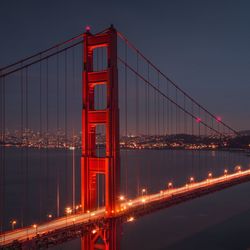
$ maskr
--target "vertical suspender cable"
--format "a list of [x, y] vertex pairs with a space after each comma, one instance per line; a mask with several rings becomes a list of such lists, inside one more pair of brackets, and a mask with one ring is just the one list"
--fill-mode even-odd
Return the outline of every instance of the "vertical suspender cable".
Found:
[[[3, 101], [3, 87], [2, 89], [3, 83], [3, 79], [1, 76], [0, 81], [0, 232], [1, 234], [4, 230], [3, 229], [3, 220], [4, 216], [3, 207], [4, 202], [3, 197], [3, 159], [3, 146], [4, 148], [3, 139]], [[1, 75], [1, 70], [0, 73]]]
[[[183, 129], [182, 133], [184, 134], [184, 144], [187, 144], [187, 130], [186, 117], [186, 113], [181, 111], [183, 114]], [[185, 166], [187, 161], [188, 163], [188, 151], [185, 150], [185, 147], [183, 152], [182, 150], [183, 154], [184, 153], [182, 166], [185, 172]], [[186, 99], [184, 94], [183, 96], [183, 107], [185, 111], [186, 109]]]
[[[149, 118], [149, 104], [150, 100], [149, 95], [149, 85], [150, 84], [146, 83], [147, 89], [147, 100], [146, 98], [147, 106], [147, 133], [148, 141], [150, 137]], [[151, 162], [147, 161], [148, 177], [148, 187], [149, 187], [151, 183], [150, 168], [150, 163]], [[147, 60], [147, 81], [150, 82], [150, 72], [149, 63]]]
[[[170, 159], [170, 157], [169, 150], [166, 151], [167, 145], [168, 147], [170, 133], [169, 120], [170, 122], [169, 113], [169, 101], [167, 98], [166, 103], [166, 129], [165, 127], [163, 131], [164, 133], [164, 163], [168, 157], [168, 163]], [[169, 89], [168, 80], [166, 83], [166, 96], [169, 97]], [[173, 180], [173, 175], [171, 170], [170, 174], [170, 178], [172, 182]]]
[[[174, 113], [175, 117], [175, 135], [174, 140], [176, 144], [177, 142], [178, 126], [178, 109], [177, 105], [173, 106], [175, 107], [175, 115]], [[179, 171], [177, 162], [177, 151], [178, 150], [174, 149], [174, 155], [173, 153], [174, 159], [173, 157], [174, 161], [174, 164], [177, 177], [179, 177], [178, 175]], [[178, 97], [177, 88], [175, 88], [175, 94], [174, 92], [175, 98], [175, 102], [178, 103]]]
[[1, 148], [0, 171], [0, 203], [1, 201], [0, 208], [0, 232], [3, 232], [5, 229], [5, 180], [5, 166], [6, 162], [5, 155], [5, 97], [5, 78], [3, 77], [1, 78], [0, 87], [0, 105], [1, 103], [0, 111], [1, 115], [0, 116], [1, 132], [0, 130], [1, 136], [1, 142], [0, 146]]
[[[166, 135], [166, 118], [167, 120], [166, 104], [165, 99], [162, 97], [162, 123], [163, 123], [162, 126], [162, 131], [160, 131], [160, 126], [158, 129], [158, 134], [160, 135], [161, 132], [161, 135], [165, 137]], [[160, 104], [159, 102], [158, 109], [158, 114], [159, 124], [160, 122]], [[158, 100], [160, 100], [160, 96], [158, 93]]]
[[[207, 137], [209, 137], [208, 134], [207, 127], [206, 125], [204, 128], [204, 135], [206, 139], [208, 145], [209, 138]], [[206, 157], [204, 157], [204, 164], [206, 169], [208, 169], [208, 160], [207, 162]], [[207, 114], [205, 111], [205, 116], [204, 120], [205, 118], [205, 123], [208, 124], [207, 118]], [[209, 171], [211, 171], [211, 166], [209, 163]], [[207, 153], [205, 153], [205, 156], [207, 156]]]
[[[173, 120], [173, 105], [169, 100], [169, 117], [170, 115], [169, 120], [169, 126], [170, 134], [173, 135], [174, 135]], [[169, 92], [168, 96], [170, 97], [169, 83], [168, 86], [168, 94]]]
[[[104, 70], [107, 68], [104, 68], [105, 62], [104, 64], [106, 58], [107, 61], [107, 58], [104, 57], [104, 53], [105, 49], [104, 48], [100, 51], [102, 52], [101, 57], [101, 69]], [[101, 93], [102, 99], [104, 103], [105, 104], [106, 104], [104, 108], [107, 108], [107, 90], [106, 93], [106, 97], [104, 94], [104, 88], [101, 88]], [[106, 133], [105, 126], [103, 126], [101, 131], [101, 135], [104, 136]], [[101, 184], [102, 186], [102, 190], [105, 190], [105, 181], [103, 180]], [[104, 202], [105, 196], [103, 192], [102, 197], [102, 204], [104, 204]], [[105, 153], [105, 158], [106, 156], [106, 151]]]
[[27, 214], [26, 219], [27, 217], [27, 222], [29, 222], [29, 159], [28, 155], [29, 137], [29, 123], [28, 125], [29, 120], [28, 113], [29, 115], [28, 102], [28, 69], [26, 66], [25, 77], [25, 119], [25, 160], [25, 198], [26, 196], [25, 203], [26, 207], [25, 212]]
[[[167, 132], [168, 136], [169, 136], [171, 132], [170, 129], [170, 103], [168, 98], [167, 100]], [[167, 80], [167, 95], [166, 93], [167, 97], [169, 97], [169, 84]]]
[[[74, 212], [75, 210], [75, 129], [74, 114], [74, 110], [72, 110], [72, 144], [73, 148], [72, 161], [72, 206]], [[72, 85], [73, 85], [72, 88], [73, 93], [72, 96], [73, 96], [71, 108], [72, 107], [74, 108], [75, 94], [75, 48], [73, 48], [72, 55], [72, 61], [73, 59], [72, 66], [72, 76], [73, 74]], [[99, 182], [98, 185], [99, 187]]]
[[[40, 222], [42, 219], [42, 202], [43, 198], [42, 187], [42, 179], [41, 177], [43, 176], [42, 161], [42, 149], [43, 145], [42, 126], [42, 63], [40, 60], [39, 71], [39, 135], [40, 139], [39, 158], [40, 177], [40, 179], [39, 184], [40, 182], [39, 189], [39, 216]], [[41, 55], [40, 58], [41, 60]]]
[[127, 82], [127, 44], [125, 41], [125, 98], [124, 102], [125, 108], [125, 138], [126, 142], [125, 143], [126, 147], [125, 152], [125, 176], [126, 174], [125, 181], [125, 189], [126, 197], [128, 194], [128, 160], [127, 150], [128, 144], [128, 132], [127, 115], [128, 110], [127, 103], [127, 87], [128, 89]]
[[1, 79], [0, 84], [0, 137], [1, 141], [0, 148], [0, 231], [1, 233], [4, 231], [3, 224], [4, 213], [3, 208], [4, 201], [3, 196], [3, 182], [4, 184], [3, 175], [3, 149], [4, 145], [3, 138], [3, 79], [1, 76], [0, 81]]
[[[149, 97], [149, 86], [150, 85], [146, 84], [147, 88], [147, 134], [149, 137], [149, 129], [150, 131], [149, 126], [149, 100], [150, 102]], [[149, 83], [149, 62], [146, 63], [148, 63], [147, 66], [148, 66], [147, 73], [147, 79]]]
[[[23, 171], [24, 165], [24, 156], [23, 158], [24, 150], [24, 129], [23, 125], [24, 123], [23, 119], [24, 113], [24, 93], [23, 74], [23, 70], [21, 70], [21, 80], [20, 84], [21, 90], [21, 106], [20, 104], [21, 111], [20, 109], [21, 117], [21, 170], [22, 174], [21, 178], [23, 178], [22, 181], [24, 181], [24, 169]], [[23, 227], [25, 223], [24, 213], [25, 205], [25, 187], [23, 184], [22, 189], [22, 197], [21, 214], [21, 227]]]
[[6, 140], [6, 91], [5, 80], [5, 76], [3, 79], [3, 84], [2, 88], [3, 92], [3, 112], [2, 110], [3, 116], [3, 140], [4, 144], [3, 151], [3, 173], [2, 171], [3, 177], [3, 202], [4, 200], [3, 207], [3, 227], [5, 227], [6, 220], [5, 219], [5, 204], [4, 206], [6, 199], [6, 195], [5, 191], [6, 181], [6, 147], [5, 148]]
[[[193, 142], [195, 138], [194, 131], [194, 119], [192, 116], [191, 121], [191, 128], [192, 140]], [[194, 148], [192, 150], [192, 158], [191, 171], [192, 176], [194, 173]], [[193, 117], [194, 115], [194, 104], [195, 103], [191, 102], [191, 113]], [[194, 144], [192, 145], [194, 146]]]
[[[170, 142], [171, 158], [171, 163], [173, 164], [172, 169], [173, 167], [173, 179], [176, 179], [176, 174], [174, 162], [174, 149], [171, 144], [173, 143], [174, 133], [174, 123], [173, 125], [174, 119], [174, 114], [173, 105], [170, 101], [169, 103], [170, 104], [169, 115], [170, 115], [169, 122], [169, 127], [171, 132], [170, 137]], [[171, 97], [170, 93], [170, 89], [169, 92], [168, 96]], [[169, 88], [169, 83], [168, 86]], [[168, 80], [167, 81], [168, 83]]]
[[67, 50], [65, 50], [65, 64], [64, 75], [65, 79], [64, 90], [64, 119], [65, 137], [65, 180], [66, 202], [68, 205], [69, 198], [68, 187], [69, 189], [68, 182], [68, 146], [67, 129], [67, 118], [68, 120], [67, 113]]
[[48, 59], [46, 59], [46, 198], [47, 196], [46, 203], [46, 208], [50, 208], [49, 203], [50, 205], [50, 199], [49, 184], [50, 186], [49, 178], [50, 174], [48, 173], [50, 172], [49, 165], [49, 71]]
[[[157, 108], [157, 125], [158, 123], [157, 132], [158, 136], [160, 136], [160, 98], [159, 91], [157, 97], [158, 102], [157, 105], [158, 103]], [[160, 90], [160, 78], [159, 71], [157, 71], [157, 80], [158, 90]], [[163, 111], [164, 117], [162, 118], [164, 122], [163, 125], [164, 128], [165, 126], [165, 111], [164, 98], [163, 100]], [[164, 134], [164, 130], [163, 128], [163, 133], [161, 134]]]
[[[100, 192], [99, 194], [100, 188], [100, 173], [99, 175], [100, 169], [100, 159], [101, 155], [100, 150], [100, 145], [99, 141], [101, 132], [100, 133], [101, 129], [98, 129], [98, 131], [96, 126], [96, 138], [97, 150], [98, 168], [98, 173], [96, 174], [97, 182], [97, 207], [99, 210], [100, 204]], [[100, 109], [101, 105], [100, 92], [100, 87], [97, 85], [95, 92], [96, 94], [94, 102], [96, 101], [96, 106], [94, 103], [94, 107], [97, 107], [97, 109]], [[96, 53], [96, 57], [94, 58], [96, 62], [96, 71], [99, 71], [99, 51], [97, 48]], [[98, 138], [98, 142], [97, 140]]]
[[[176, 120], [175, 118], [176, 125], [175, 123], [176, 127], [175, 125], [176, 129], [175, 127], [176, 131], [176, 137], [178, 133], [178, 110], [177, 105], [175, 109], [176, 113], [175, 111], [176, 118], [175, 116]], [[175, 88], [176, 92], [175, 90], [175, 100], [177, 104], [178, 102], [178, 95], [177, 88]]]
[[201, 115], [200, 106], [198, 106], [198, 114], [199, 118], [198, 125], [198, 132], [199, 142], [198, 157], [198, 175], [201, 179], [202, 172], [201, 157], [201, 145], [202, 141], [201, 134]]
[[156, 104], [157, 104], [156, 95], [156, 91], [157, 90], [153, 89], [153, 95], [154, 101], [153, 105], [154, 119], [154, 133], [153, 131], [155, 139], [157, 135], [157, 128], [158, 124], [157, 123], [158, 119], [157, 115], [158, 113], [156, 107], [157, 109]]
[[[57, 147], [58, 149], [60, 145], [59, 144], [59, 54], [57, 54], [56, 63], [56, 124], [57, 142]], [[56, 184], [56, 212], [58, 218], [60, 215], [60, 173], [59, 164], [57, 164]]]
[[[140, 104], [139, 97], [139, 79], [137, 73], [136, 76], [136, 119], [136, 137], [139, 137], [139, 104]], [[137, 183], [137, 196], [139, 196], [140, 192], [140, 174], [139, 159], [137, 155], [136, 161], [137, 159], [136, 165], [137, 174], [136, 172]], [[136, 56], [136, 72], [139, 73], [139, 55], [137, 51]]]

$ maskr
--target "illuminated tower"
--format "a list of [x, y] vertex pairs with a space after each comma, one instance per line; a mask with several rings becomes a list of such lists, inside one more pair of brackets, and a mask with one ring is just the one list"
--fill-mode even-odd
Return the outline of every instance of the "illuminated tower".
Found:
[[[118, 200], [120, 185], [120, 163], [119, 140], [119, 120], [118, 97], [118, 81], [117, 58], [117, 32], [112, 26], [102, 33], [94, 35], [87, 30], [84, 36], [84, 53], [83, 86], [82, 128], [82, 147], [81, 170], [81, 201], [84, 211], [95, 209], [97, 201], [97, 175], [101, 174], [105, 175], [105, 205], [108, 215], [117, 209]], [[104, 125], [106, 133], [106, 148], [105, 157], [101, 157], [97, 156], [96, 143], [96, 125]], [[94, 71], [94, 50], [101, 47], [106, 48], [107, 69], [100, 71]], [[107, 105], [105, 109], [101, 110], [95, 110], [94, 99], [95, 101], [95, 87], [102, 84], [106, 86], [106, 101]]]

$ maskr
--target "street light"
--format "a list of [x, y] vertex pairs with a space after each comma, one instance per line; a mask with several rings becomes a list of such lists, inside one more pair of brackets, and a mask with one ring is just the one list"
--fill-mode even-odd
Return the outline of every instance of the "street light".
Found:
[[124, 201], [125, 199], [125, 198], [122, 194], [119, 198], [120, 201]]
[[241, 166], [239, 165], [235, 167], [235, 169], [237, 172], [241, 172]]
[[132, 216], [128, 218], [127, 221], [127, 222], [131, 222], [134, 221], [134, 216], [133, 218]]
[[11, 223], [12, 229], [13, 231], [14, 229], [14, 228], [17, 223], [17, 221], [15, 220], [13, 220], [9, 223]]
[[228, 172], [228, 170], [226, 168], [224, 171], [224, 175], [227, 176]]
[[168, 189], [174, 188], [173, 187], [173, 183], [171, 182], [170, 181], [167, 185]]
[[70, 149], [72, 152], [72, 206], [74, 212], [75, 210], [75, 146], [71, 146]]
[[53, 216], [52, 214], [48, 214], [47, 216], [50, 220]]
[[68, 215], [72, 213], [72, 209], [70, 207], [66, 207], [65, 211], [66, 213], [66, 215]]
[[212, 173], [210, 171], [208, 174], [208, 178], [211, 179], [212, 177]]
[[144, 193], [148, 192], [147, 191], [144, 187], [141, 192], [143, 197]]
[[190, 183], [193, 183], [194, 181], [194, 177], [190, 177]]
[[35, 229], [36, 235], [37, 233], [37, 224], [34, 224], [33, 227]]
[[90, 212], [91, 211], [87, 210], [88, 218], [90, 221]]
[[129, 207], [130, 206], [134, 205], [133, 204], [131, 200], [128, 202]]

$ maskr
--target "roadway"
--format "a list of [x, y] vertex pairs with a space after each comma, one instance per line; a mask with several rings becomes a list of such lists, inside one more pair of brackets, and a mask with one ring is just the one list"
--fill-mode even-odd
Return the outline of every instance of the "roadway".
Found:
[[[125, 200], [125, 197], [121, 197], [121, 202], [120, 209], [113, 212], [113, 217], [126, 217], [128, 221], [133, 221], [135, 213], [143, 210], [144, 211], [147, 204], [149, 204], [151, 208], [156, 204], [163, 203], [172, 202], [173, 204], [180, 203], [181, 199], [184, 201], [190, 199], [190, 194], [198, 194], [197, 196], [204, 195], [200, 192], [206, 191], [206, 193], [213, 192], [217, 186], [220, 189], [225, 188], [239, 183], [250, 180], [250, 170], [244, 170], [246, 171], [241, 171], [231, 174], [225, 174], [222, 176], [214, 178], [211, 177], [201, 182], [194, 182], [194, 180], [184, 186], [174, 188], [171, 184], [171, 187], [154, 194], [144, 194], [141, 196], [132, 200]], [[14, 241], [18, 241], [22, 242], [40, 235], [48, 234], [52, 232], [77, 225], [83, 225], [93, 223], [93, 224], [97, 221], [106, 217], [105, 207], [100, 209], [86, 213], [78, 213], [69, 215], [40, 224], [30, 226], [6, 232], [0, 235], [0, 246], [4, 246], [10, 244]], [[175, 198], [179, 198], [178, 202], [173, 203]], [[228, 186], [224, 185], [228, 183]]]

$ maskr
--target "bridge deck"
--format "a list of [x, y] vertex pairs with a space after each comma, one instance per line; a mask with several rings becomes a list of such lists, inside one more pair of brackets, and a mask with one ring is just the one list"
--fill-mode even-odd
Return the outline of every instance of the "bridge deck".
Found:
[[[132, 200], [121, 203], [121, 209], [114, 213], [113, 217], [120, 218], [124, 221], [131, 219], [131, 218], [141, 216], [159, 209], [173, 205], [223, 189], [235, 185], [245, 182], [250, 180], [250, 170], [247, 170], [236, 173], [215, 178], [208, 179], [203, 181], [185, 185], [186, 186], [161, 191], [161, 192], [154, 194], [142, 196]], [[31, 241], [40, 242], [45, 239], [55, 240], [55, 235], [60, 234], [65, 238], [65, 231], [69, 230], [78, 232], [78, 236], [81, 236], [85, 233], [89, 232], [97, 226], [97, 221], [100, 226], [100, 221], [104, 222], [110, 218], [106, 218], [105, 209], [101, 207], [101, 209], [87, 213], [83, 213], [75, 214], [63, 217], [41, 224], [36, 227], [32, 226], [7, 232], [0, 235], [0, 246], [9, 246], [12, 244], [20, 244], [20, 242], [26, 242]]]

